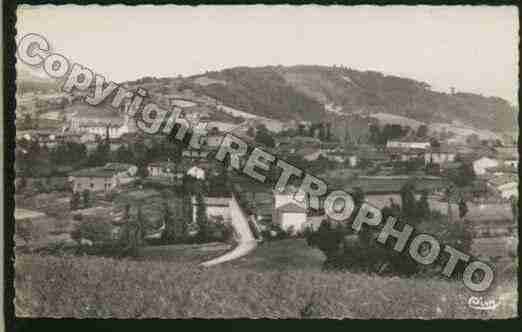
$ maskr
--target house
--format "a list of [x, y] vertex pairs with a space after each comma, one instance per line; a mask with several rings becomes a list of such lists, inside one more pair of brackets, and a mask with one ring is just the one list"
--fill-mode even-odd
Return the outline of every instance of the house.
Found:
[[[206, 209], [207, 217], [210, 219], [222, 218], [224, 220], [230, 220], [230, 206], [229, 208], [230, 201], [230, 197], [203, 197], [204, 202]], [[198, 220], [196, 219], [198, 207], [198, 202], [195, 196], [191, 196], [191, 201], [193, 209], [193, 221]]]
[[430, 142], [420, 141], [398, 140], [389, 140], [386, 145], [386, 148], [394, 148], [413, 149], [417, 149], [428, 150], [431, 146]]
[[16, 222], [23, 221], [31, 221], [29, 222], [38, 221], [43, 221], [48, 218], [46, 214], [38, 211], [34, 211], [20, 208], [15, 208], [14, 214], [15, 220]]
[[504, 175], [495, 176], [488, 180], [488, 185], [498, 194], [504, 199], [508, 199], [513, 196], [518, 197], [518, 174], [502, 174]]
[[358, 164], [359, 160], [357, 155], [355, 154], [353, 154], [348, 156], [348, 163], [350, 167], [356, 167]]
[[391, 148], [386, 148], [386, 153], [391, 157], [389, 158], [393, 161], [406, 161], [423, 159], [424, 157], [425, 150], [420, 148], [403, 148], [389, 147]]
[[188, 158], [196, 160], [204, 160], [208, 158], [211, 152], [206, 149], [195, 149], [189, 148], [182, 151], [182, 157]]
[[183, 176], [183, 173], [177, 172], [179, 165], [173, 162], [167, 161], [161, 161], [155, 162], [150, 163], [147, 167], [148, 172], [150, 177], [168, 177], [170, 178]]
[[366, 150], [361, 150], [357, 151], [357, 156], [358, 160], [363, 161], [374, 163], [381, 163], [389, 161], [390, 157], [385, 152], [377, 150], [368, 150], [364, 149]]
[[518, 159], [519, 161], [518, 147], [516, 146], [509, 146], [507, 147], [498, 147], [495, 149], [497, 153], [496, 157], [501, 160], [504, 165], [507, 166], [518, 168]]
[[94, 142], [97, 140], [97, 137], [101, 137], [97, 134], [95, 134], [91, 132], [87, 132], [80, 135], [80, 143], [85, 144], [85, 143]]
[[206, 128], [210, 131], [228, 132], [235, 132], [235, 130], [234, 130], [238, 125], [233, 123], [220, 121], [209, 121]]
[[67, 121], [63, 129], [66, 131], [76, 133], [92, 133], [103, 137], [116, 138], [121, 137], [123, 134], [136, 131], [136, 127], [135, 122], [126, 114], [121, 115], [121, 114], [109, 108], [110, 106], [101, 105], [96, 107], [86, 104], [74, 104], [63, 111], [67, 114]]
[[188, 175], [197, 179], [205, 180], [206, 171], [204, 169], [197, 166], [193, 166], [187, 171], [187, 175]]
[[321, 154], [322, 156], [330, 161], [341, 163], [344, 163], [349, 157], [347, 154], [342, 151], [335, 149], [329, 150], [325, 150], [323, 147], [321, 150]]
[[457, 153], [456, 149], [451, 148], [447, 147], [440, 147], [438, 148], [432, 148], [424, 153], [424, 157], [425, 165], [434, 164], [441, 165], [441, 166], [449, 163], [453, 163], [455, 161]]
[[500, 164], [499, 163], [496, 159], [494, 159], [487, 157], [483, 157], [479, 159], [478, 159], [473, 162], [473, 168], [476, 175], [482, 175], [486, 173], [487, 169], [492, 167], [496, 167]]
[[296, 155], [297, 154], [303, 157], [303, 159], [307, 160], [308, 161], [314, 161], [318, 159], [321, 154], [321, 150], [316, 148], [310, 147], [306, 147], [296, 151]]
[[300, 206], [305, 209], [307, 208], [306, 196], [304, 192], [298, 192], [296, 188], [292, 186], [288, 186], [285, 188], [279, 188], [273, 191], [273, 208], [276, 209], [288, 203], [294, 203]]
[[205, 144], [208, 148], [212, 149], [216, 149], [220, 146], [223, 139], [223, 135], [217, 134], [208, 134], [210, 135], [206, 136], [206, 140]]
[[135, 178], [137, 167], [131, 164], [115, 163], [109, 163], [104, 166], [89, 168], [76, 171], [69, 174], [72, 187], [74, 192], [80, 192], [86, 189], [95, 192], [108, 192], [116, 188], [118, 185], [132, 182]]
[[305, 225], [307, 221], [307, 210], [300, 205], [296, 203], [292, 202], [287, 203], [282, 205], [275, 208], [274, 211], [273, 222], [279, 225], [283, 230], [287, 230], [291, 229], [295, 232], [302, 230]]
[[290, 186], [284, 188], [280, 188], [273, 191], [272, 218], [272, 222], [279, 225], [282, 229], [287, 230], [292, 226], [293, 226], [294, 231], [298, 231], [302, 229], [307, 221], [308, 201], [305, 193], [297, 191], [296, 187]]
[[508, 182], [510, 183], [503, 184], [497, 187], [497, 189], [500, 193], [503, 198], [508, 199], [512, 197], [518, 197], [518, 182]]

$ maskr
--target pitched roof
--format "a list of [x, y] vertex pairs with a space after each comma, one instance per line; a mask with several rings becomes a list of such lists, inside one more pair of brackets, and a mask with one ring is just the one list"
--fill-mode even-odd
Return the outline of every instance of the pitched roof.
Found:
[[68, 175], [76, 177], [102, 177], [104, 178], [111, 177], [118, 173], [127, 171], [127, 170], [135, 165], [120, 163], [109, 163], [104, 166], [88, 168], [72, 172]]
[[177, 164], [171, 161], [156, 161], [158, 162], [153, 162], [149, 163], [148, 167], [156, 167], [169, 168], [169, 167], [174, 169], [175, 168]]
[[279, 212], [301, 213], [306, 213], [307, 211], [306, 209], [292, 202], [289, 202], [275, 209]]
[[44, 217], [46, 216], [45, 214], [41, 212], [35, 211], [19, 208], [15, 208], [14, 214], [15, 220], [31, 219]]

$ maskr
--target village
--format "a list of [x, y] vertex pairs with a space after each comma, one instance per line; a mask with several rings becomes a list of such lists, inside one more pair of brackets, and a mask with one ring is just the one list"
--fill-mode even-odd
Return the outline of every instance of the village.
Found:
[[[334, 127], [332, 123], [284, 122], [249, 115], [187, 89], [180, 91], [166, 85], [152, 96], [164, 107], [180, 107], [191, 121], [205, 123], [209, 130], [201, 148], [197, 150], [171, 140], [168, 135], [145, 135], [136, 128], [135, 120], [126, 115], [124, 106], [119, 113], [104, 105], [93, 107], [73, 98], [54, 93], [22, 95], [19, 100], [21, 127], [17, 132], [16, 220], [44, 226], [34, 233], [38, 239], [25, 239], [42, 248], [51, 243], [92, 243], [106, 240], [107, 236], [92, 235], [71, 239], [74, 229], [87, 220], [100, 220], [109, 225], [110, 239], [115, 240], [122, 236], [122, 209], [129, 215], [145, 215], [147, 220], [141, 239], [147, 243], [169, 243], [225, 241], [226, 226], [231, 224], [232, 207], [241, 209], [258, 241], [274, 238], [302, 236], [307, 228], [316, 230], [327, 217], [324, 212], [310, 211], [307, 200], [297, 201], [293, 198], [297, 188], [291, 186], [280, 192], [269, 185], [260, 185], [212, 158], [225, 134], [231, 133], [253, 146], [257, 146], [326, 181], [330, 186], [350, 192], [360, 192], [366, 201], [380, 209], [401, 204], [402, 193], [407, 183], [414, 183], [414, 196], [418, 199], [424, 197], [430, 209], [456, 223], [470, 223], [476, 238], [474, 249], [477, 256], [493, 261], [507, 257], [513, 250], [513, 237], [517, 234], [518, 170], [518, 152], [516, 138], [486, 138], [473, 134], [463, 138], [447, 131], [431, 132], [426, 124], [415, 127], [393, 123], [380, 123], [379, 119], [361, 115], [343, 117], [337, 120], [345, 125]], [[203, 237], [197, 237], [199, 212], [204, 214], [207, 223], [221, 226]], [[182, 225], [175, 230], [165, 225], [165, 214], [172, 214]]]
[[49, 318], [59, 324], [65, 318], [90, 318], [100, 330], [104, 321], [139, 319], [144, 325], [155, 319], [416, 319], [506, 320], [518, 316], [519, 176], [519, 12], [515, 6], [431, 6], [265, 5], [261, 6], [195, 5], [40, 6], [14, 3], [6, 22], [5, 147], [6, 315], [18, 331], [39, 322], [32, 318]]

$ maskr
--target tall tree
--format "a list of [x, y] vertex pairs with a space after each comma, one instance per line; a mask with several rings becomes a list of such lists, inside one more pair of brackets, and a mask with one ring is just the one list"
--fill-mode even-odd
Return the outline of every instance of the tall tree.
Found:
[[269, 132], [267, 128], [263, 125], [260, 125], [257, 127], [257, 131], [255, 139], [256, 142], [265, 146], [270, 147], [275, 147], [275, 141], [273, 137]]
[[196, 221], [198, 228], [198, 234], [199, 238], [203, 240], [207, 240], [209, 235], [208, 232], [208, 224], [207, 209], [205, 201], [202, 193], [198, 192], [196, 196], [196, 202], [197, 206], [196, 213]]
[[89, 190], [88, 189], [84, 189], [83, 193], [82, 191], [83, 200], [83, 204], [84, 208], [89, 208], [91, 205], [91, 195]]
[[79, 208], [81, 198], [80, 197], [80, 193], [76, 191], [77, 192], [73, 192], [70, 201], [70, 209], [71, 211], [76, 210]]
[[428, 127], [425, 125], [420, 125], [417, 130], [416, 132], [416, 136], [422, 138], [422, 137], [426, 137], [428, 133]]
[[459, 209], [459, 218], [461, 218], [461, 219], [467, 214], [468, 210], [467, 204], [466, 203], [463, 197], [461, 197], [459, 201], [458, 207]]
[[421, 218], [424, 218], [429, 216], [430, 212], [430, 208], [428, 199], [428, 195], [427, 191], [423, 191], [421, 195], [420, 199], [417, 204], [417, 216]]
[[417, 203], [414, 195], [415, 185], [409, 181], [401, 188], [400, 193], [402, 204], [402, 215], [410, 221], [417, 220]]

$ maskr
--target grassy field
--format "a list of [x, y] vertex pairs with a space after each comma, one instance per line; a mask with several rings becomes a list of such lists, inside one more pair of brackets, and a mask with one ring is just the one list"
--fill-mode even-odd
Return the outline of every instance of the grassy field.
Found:
[[[459, 282], [378, 277], [359, 274], [321, 271], [322, 256], [320, 252], [307, 247], [302, 240], [286, 240], [262, 244], [253, 254], [237, 261], [210, 268], [203, 268], [197, 265], [202, 256], [195, 255], [193, 261], [162, 260], [156, 249], [150, 249], [138, 260], [119, 260], [95, 257], [62, 257], [18, 255], [15, 266], [16, 312], [18, 316], [32, 317], [41, 316], [50, 317], [187, 318], [191, 317], [224, 318], [242, 317], [297, 318], [329, 317], [334, 318], [504, 318], [516, 315], [516, 286], [505, 284], [482, 296], [498, 300], [500, 304], [495, 311], [484, 311], [468, 308], [468, 298], [473, 295]], [[169, 248], [163, 247], [163, 257], [173, 252]], [[186, 245], [177, 251], [180, 255], [188, 250]]]

